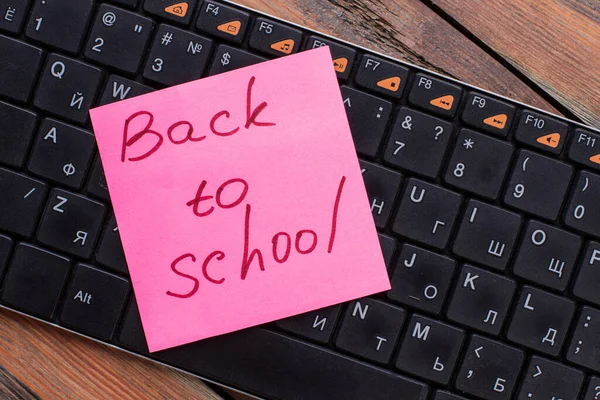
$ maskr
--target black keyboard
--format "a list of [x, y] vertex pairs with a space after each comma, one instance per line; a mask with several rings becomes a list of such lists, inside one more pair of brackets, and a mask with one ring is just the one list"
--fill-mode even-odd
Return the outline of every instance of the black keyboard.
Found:
[[[94, 339], [189, 372], [203, 378], [266, 399], [552, 399], [598, 399], [600, 383], [600, 132], [437, 74], [228, 2], [140, 0], [0, 0], [0, 305]], [[155, 90], [324, 45], [330, 47], [392, 285], [390, 291], [250, 329], [151, 354], [148, 353], [107, 188], [88, 117], [90, 107], [111, 103]]]

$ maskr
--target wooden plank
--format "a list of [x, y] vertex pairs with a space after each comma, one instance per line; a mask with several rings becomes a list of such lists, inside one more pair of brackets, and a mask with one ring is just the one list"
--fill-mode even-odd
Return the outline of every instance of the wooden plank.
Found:
[[475, 85], [555, 113], [557, 110], [514, 74], [475, 44], [419, 0], [395, 0], [391, 1], [367, 0], [344, 1], [332, 0], [237, 0], [239, 3], [323, 32], [347, 41], [367, 47]]
[[579, 1], [575, 0], [504, 0], [482, 1], [442, 0], [429, 0], [441, 9], [505, 59], [558, 101], [586, 122], [600, 128], [600, 0]]

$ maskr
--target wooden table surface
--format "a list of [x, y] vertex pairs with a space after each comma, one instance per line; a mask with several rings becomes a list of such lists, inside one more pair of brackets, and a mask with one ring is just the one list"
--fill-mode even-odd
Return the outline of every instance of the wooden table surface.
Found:
[[[552, 112], [559, 113], [600, 128], [600, 0], [496, 0], [492, 1], [448, 0], [239, 0], [242, 4], [408, 61]], [[247, 399], [240, 395], [214, 392], [198, 379], [127, 354], [7, 311], [0, 311], [0, 397], [65, 399], [96, 398], [179, 398], [209, 400], [226, 398]]]

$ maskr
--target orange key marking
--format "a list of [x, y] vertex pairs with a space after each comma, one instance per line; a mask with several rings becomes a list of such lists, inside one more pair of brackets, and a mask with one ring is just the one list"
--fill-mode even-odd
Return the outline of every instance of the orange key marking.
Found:
[[184, 2], [180, 2], [180, 3], [175, 4], [165, 8], [164, 11], [173, 15], [180, 17], [185, 17], [188, 11], [189, 7], [188, 3]]
[[377, 86], [393, 92], [397, 92], [400, 88], [401, 78], [397, 76], [381, 80], [377, 82]]
[[342, 58], [338, 58], [333, 60], [334, 67], [337, 72], [341, 73], [345, 72], [346, 69], [348, 64], [348, 59], [343, 57]]
[[498, 114], [485, 119], [484, 120], [483, 122], [487, 125], [491, 126], [495, 128], [502, 129], [505, 127], [507, 120], [507, 115], [505, 114]]
[[592, 163], [600, 164], [600, 154], [597, 154], [595, 155], [591, 157], [590, 156], [590, 161], [594, 162]]
[[293, 39], [287, 39], [271, 44], [272, 45], [270, 47], [274, 50], [281, 52], [285, 54], [291, 54], [293, 50], [295, 43]]
[[219, 31], [235, 36], [240, 32], [241, 25], [241, 21], [237, 20], [233, 21], [232, 21], [219, 25], [217, 28]]
[[552, 133], [540, 137], [535, 140], [539, 143], [552, 148], [557, 148], [560, 142], [561, 136], [559, 133]]
[[434, 99], [430, 101], [430, 104], [436, 107], [438, 107], [444, 110], [450, 110], [452, 107], [454, 101], [454, 97], [451, 95], [446, 95]]

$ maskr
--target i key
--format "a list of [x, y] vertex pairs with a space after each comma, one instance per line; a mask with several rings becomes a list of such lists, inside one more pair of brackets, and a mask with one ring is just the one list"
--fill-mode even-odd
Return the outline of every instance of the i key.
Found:
[[359, 163], [369, 198], [371, 209], [375, 223], [378, 228], [385, 228], [402, 182], [402, 175], [386, 168], [367, 162], [360, 160]]
[[585, 375], [579, 370], [539, 357], [532, 357], [518, 396], [518, 400], [541, 399], [577, 400]]
[[600, 305], [600, 282], [600, 243], [593, 241], [587, 244], [585, 252], [580, 264], [579, 272], [573, 288], [573, 294], [581, 298]]
[[0, 202], [3, 212], [0, 212], [0, 229], [12, 233], [27, 237], [32, 235], [46, 197], [47, 189], [46, 184], [28, 177], [11, 171], [7, 169], [0, 168]]
[[583, 307], [578, 321], [568, 350], [565, 357], [570, 361], [578, 365], [600, 372], [600, 359], [598, 355], [600, 351], [600, 311], [594, 308], [588, 307]]
[[133, 74], [137, 72], [142, 58], [145, 53], [147, 45], [154, 23], [149, 19], [128, 11], [102, 3], [99, 9], [85, 49], [85, 57], [105, 65], [113, 67], [125, 72]]
[[365, 54], [362, 58], [358, 71], [355, 78], [357, 85], [376, 92], [385, 95], [395, 98], [400, 98], [402, 96], [409, 72], [407, 68], [372, 55]]
[[296, 334], [313, 341], [324, 344], [330, 341], [341, 309], [340, 305], [333, 306], [298, 315], [288, 318], [276, 321], [276, 325], [283, 330]]
[[444, 117], [452, 118], [456, 112], [462, 95], [462, 89], [457, 86], [441, 80], [432, 76], [419, 73], [416, 77], [409, 95], [408, 101], [413, 105]]
[[266, 58], [226, 45], [220, 45], [217, 49], [216, 54], [210, 69], [209, 75], [216, 75], [220, 73], [231, 71], [240, 68], [256, 64], [267, 60]]
[[510, 130], [515, 111], [514, 106], [504, 102], [476, 92], [470, 92], [467, 98], [466, 105], [462, 115], [462, 120], [466, 123], [474, 127], [499, 136], [506, 136]]
[[564, 219], [566, 225], [570, 227], [595, 236], [600, 238], [600, 207], [598, 207], [598, 200], [600, 197], [600, 176], [583, 170], [579, 175], [577, 181], [565, 212]]

